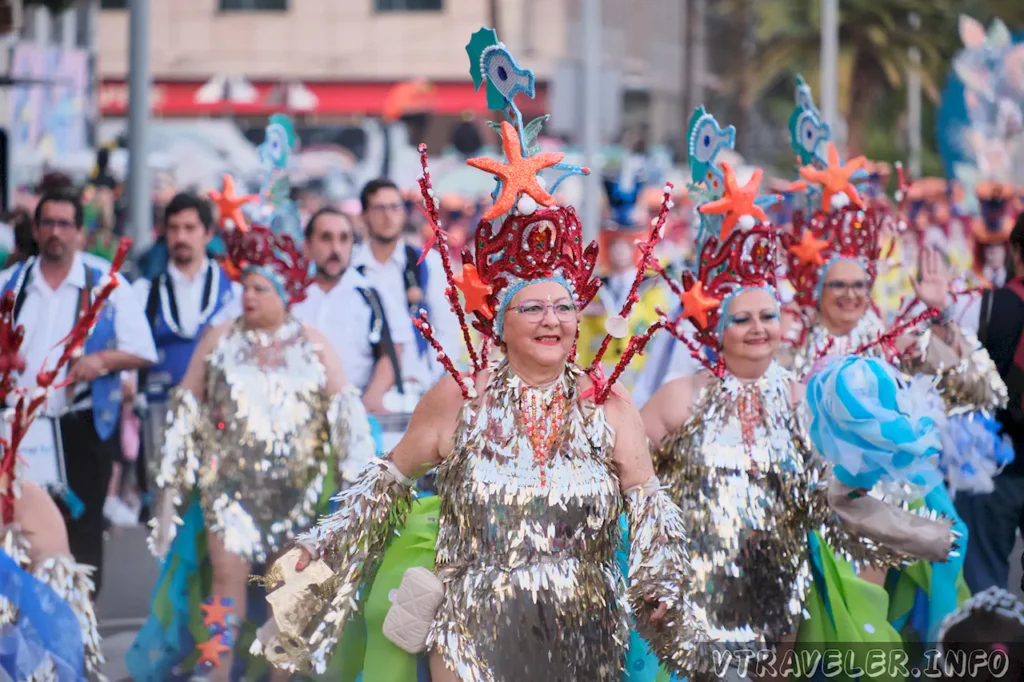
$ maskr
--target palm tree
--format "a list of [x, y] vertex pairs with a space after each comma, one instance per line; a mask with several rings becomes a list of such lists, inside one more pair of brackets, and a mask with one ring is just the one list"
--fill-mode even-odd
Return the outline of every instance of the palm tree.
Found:
[[[960, 46], [957, 24], [960, 13], [968, 13], [983, 20], [998, 12], [1011, 27], [1024, 21], [1024, 4], [1018, 0], [951, 0], [944, 2], [929, 0], [842, 0], [840, 4], [839, 110], [847, 122], [847, 145], [851, 154], [865, 152], [868, 127], [887, 90], [902, 88], [910, 65], [909, 48], [917, 48], [921, 56], [922, 86], [933, 102], [938, 99], [940, 83], [948, 71], [950, 59]], [[720, 12], [753, 11], [757, 45], [756, 56], [740, 73], [730, 74], [730, 80], [740, 87], [741, 106], [748, 107], [782, 80], [791, 81], [792, 74], [800, 72], [815, 86], [818, 82], [821, 37], [820, 30], [820, 1], [758, 0], [754, 4], [741, 0], [724, 0], [718, 5]], [[911, 17], [914, 13], [919, 17], [921, 30], [911, 29]]]

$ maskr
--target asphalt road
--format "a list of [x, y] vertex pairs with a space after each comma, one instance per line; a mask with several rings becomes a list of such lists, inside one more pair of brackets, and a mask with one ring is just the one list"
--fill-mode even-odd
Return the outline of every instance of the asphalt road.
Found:
[[[105, 549], [105, 569], [104, 584], [97, 606], [97, 614], [107, 662], [105, 673], [111, 682], [126, 682], [130, 680], [123, 659], [147, 615], [150, 593], [158, 575], [158, 565], [146, 546], [147, 529], [143, 527], [131, 528], [114, 528], [109, 532]], [[1021, 575], [1020, 561], [1016, 559], [1011, 562], [1010, 584], [1020, 597], [1024, 596], [1019, 590]], [[1014, 556], [1019, 557], [1024, 547], [1019, 538]]]

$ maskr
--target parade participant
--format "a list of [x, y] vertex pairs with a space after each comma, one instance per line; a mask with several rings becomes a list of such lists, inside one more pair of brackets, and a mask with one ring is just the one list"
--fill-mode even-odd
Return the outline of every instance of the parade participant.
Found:
[[[836, 564], [831, 546], [863, 561], [891, 565], [908, 555], [946, 561], [953, 538], [948, 525], [894, 510], [872, 497], [858, 503], [876, 507], [852, 514], [846, 494], [853, 487], [873, 488], [874, 483], [853, 486], [846, 478], [831, 479], [810, 448], [807, 426], [797, 409], [803, 398], [803, 387], [774, 359], [782, 333], [776, 282], [777, 234], [762, 224], [746, 230], [735, 219], [749, 215], [760, 178], [759, 170], [746, 187], [738, 188], [730, 165], [722, 162], [727, 190], [723, 198], [701, 209], [727, 207], [723, 238], [711, 237], [700, 247], [697, 272], [684, 274], [682, 289], [675, 285], [683, 304], [683, 313], [698, 329], [693, 340], [680, 335], [709, 370], [667, 382], [641, 410], [648, 437], [657, 447], [655, 457], [658, 474], [674, 501], [682, 507], [696, 579], [686, 597], [694, 602], [704, 630], [726, 648], [753, 649], [782, 644], [800, 631], [806, 642], [899, 642], [897, 634], [886, 625], [885, 594], [847, 571], [822, 569]], [[871, 442], [888, 457], [913, 455], [916, 463], [905, 474], [936, 472], [927, 462], [917, 462], [927, 451], [916, 442]], [[860, 415], [877, 429], [892, 416], [888, 405]], [[802, 626], [801, 617], [806, 609], [822, 616]], [[829, 414], [830, 434], [841, 433], [842, 425]], [[865, 627], [844, 632], [838, 624], [853, 622]], [[871, 550], [865, 538], [877, 541], [888, 550]], [[715, 361], [708, 360], [704, 347], [714, 350]], [[877, 399], [863, 398], [864, 406]], [[829, 485], [827, 499], [821, 486]]]
[[338, 356], [321, 332], [296, 320], [289, 310], [309, 286], [309, 262], [301, 255], [293, 237], [260, 225], [246, 226], [241, 218], [225, 235], [229, 256], [243, 276], [242, 312], [239, 318], [210, 327], [200, 340], [183, 379], [171, 394], [160, 475], [161, 498], [152, 541], [155, 553], [163, 560], [161, 575], [153, 592], [152, 613], [129, 653], [129, 668], [137, 680], [171, 680], [197, 673], [218, 680], [258, 677], [262, 662], [245, 656], [253, 631], [251, 622], [261, 622], [263, 608], [251, 612], [246, 600], [248, 576], [273, 559], [303, 531], [311, 527], [327, 499], [372, 458], [374, 449], [365, 413], [355, 389], [347, 384]]
[[[357, 485], [338, 496], [339, 509], [303, 539], [298, 568], [291, 553], [272, 569], [285, 581], [271, 596], [280, 636], [262, 644], [279, 665], [323, 671], [344, 623], [357, 611], [356, 595], [373, 574], [395, 528], [404, 525], [411, 503], [411, 483], [423, 466], [436, 466], [439, 504], [435, 570], [422, 588], [400, 587], [393, 610], [409, 609], [401, 594], [433, 601], [417, 648], [429, 654], [431, 681], [544, 679], [619, 681], [622, 677], [630, 607], [638, 629], [669, 669], [684, 674], [697, 652], [682, 643], [694, 640], [689, 605], [678, 597], [688, 589], [689, 571], [678, 513], [654, 480], [642, 426], [634, 408], [611, 390], [618, 373], [649, 336], [635, 340], [608, 381], [597, 363], [586, 373], [572, 361], [580, 311], [596, 296], [597, 244], [584, 247], [580, 223], [573, 208], [556, 206], [553, 197], [537, 183], [537, 172], [560, 164], [562, 154], [532, 152], [517, 125], [501, 124], [506, 162], [474, 158], [468, 162], [503, 179], [496, 200], [476, 230], [473, 253], [464, 252], [461, 278], [452, 273], [424, 158], [423, 193], [450, 286], [449, 299], [468, 337], [465, 314], [485, 338], [483, 348], [470, 350], [472, 374], [463, 377], [436, 344], [437, 352], [450, 374], [421, 401], [399, 446], [366, 470]], [[513, 121], [519, 118], [513, 100], [516, 94], [532, 95], [532, 75], [519, 67], [491, 29], [476, 32], [468, 47], [476, 75], [508, 101]], [[628, 514], [630, 547], [628, 593], [616, 562], [622, 511]], [[324, 608], [312, 608], [305, 581], [318, 581], [324, 570], [334, 573]], [[419, 326], [434, 345], [429, 318], [421, 316]], [[643, 248], [648, 257], [659, 239], [657, 228]], [[488, 345], [498, 357], [488, 365]]]
[[45, 481], [47, 469], [59, 471], [62, 464], [55, 452], [53, 461], [33, 457], [33, 472], [19, 456], [19, 448], [33, 429], [50, 427], [45, 421], [36, 421], [44, 409], [48, 395], [62, 388], [57, 379], [82, 348], [113, 292], [124, 281], [113, 278], [129, 247], [125, 241], [114, 256], [113, 268], [60, 347], [61, 353], [54, 367], [41, 367], [34, 384], [15, 389], [14, 374], [25, 370], [27, 360], [21, 353], [26, 331], [15, 323], [15, 293], [7, 292], [0, 301], [0, 402], [12, 397], [16, 407], [4, 411], [0, 441], [0, 652], [0, 678], [7, 680], [52, 680], [63, 682], [104, 679], [101, 670], [104, 662], [92, 599], [92, 568], [78, 563], [72, 558], [67, 531], [60, 510], [44, 489], [25, 476]]
[[240, 306], [241, 288], [220, 265], [208, 258], [207, 251], [216, 229], [210, 205], [198, 196], [179, 192], [167, 205], [163, 218], [163, 233], [169, 252], [168, 266], [152, 279], [141, 278], [132, 285], [137, 298], [143, 307], [156, 346], [158, 361], [140, 375], [138, 385], [144, 398], [145, 432], [140, 466], [147, 475], [142, 479], [147, 488], [155, 480], [160, 460], [160, 449], [167, 416], [168, 394], [182, 380], [200, 338], [217, 314], [230, 306]]
[[1024, 678], [1024, 602], [1005, 589], [993, 586], [975, 594], [944, 620], [939, 631], [936, 665], [931, 667], [943, 673], [944, 679], [962, 681], [975, 680], [1019, 682]]
[[[68, 390], [54, 391], [48, 397], [43, 419], [56, 424], [51, 447], [65, 452], [67, 480], [58, 503], [65, 518], [72, 552], [78, 562], [97, 567], [94, 576], [97, 593], [102, 587], [104, 534], [103, 510], [117, 446], [116, 432], [121, 415], [121, 371], [141, 369], [158, 358], [141, 307], [120, 274], [114, 276], [125, 285], [114, 289], [83, 348], [85, 353], [63, 368], [59, 381], [69, 381]], [[108, 272], [86, 262], [81, 252], [83, 211], [77, 194], [62, 188], [43, 194], [36, 207], [33, 234], [41, 252], [8, 272], [1, 291], [15, 293], [14, 319], [25, 328], [26, 369], [18, 377], [19, 386], [32, 386], [50, 351], [64, 339], [89, 304], [91, 297]]]
[[[402, 338], [407, 335], [413, 337], [403, 353], [403, 379], [419, 383], [421, 392], [438, 380], [443, 374], [443, 367], [437, 362], [424, 337], [414, 329], [411, 320], [423, 309], [429, 314], [439, 337], [451, 348], [458, 341], [458, 324], [445, 299], [445, 279], [439, 255], [428, 248], [421, 250], [406, 243], [404, 236], [407, 211], [398, 187], [388, 179], [378, 179], [368, 183], [361, 192], [362, 215], [368, 230], [368, 239], [353, 250], [352, 267], [365, 277], [387, 302], [386, 309], [407, 310], [403, 320], [395, 320], [393, 329]], [[398, 331], [401, 324], [409, 328]]]
[[[634, 293], [638, 297], [629, 320], [622, 320], [618, 315], [633, 287], [637, 274], [637, 266], [644, 256], [636, 247], [649, 230], [649, 223], [645, 223], [647, 229], [634, 223], [633, 217], [639, 182], [634, 180], [633, 192], [621, 192], [619, 180], [605, 179], [605, 186], [613, 211], [614, 219], [601, 233], [599, 240], [601, 259], [605, 275], [601, 278], [602, 284], [594, 303], [585, 310], [580, 325], [579, 350], [581, 364], [587, 365], [592, 362], [606, 335], [610, 333], [615, 337], [606, 351], [605, 370], [610, 372], [628, 346], [629, 337], [641, 335], [661, 318], [656, 309], [666, 307], [666, 295], [659, 286], [656, 274], [644, 276]], [[618, 381], [627, 390], [631, 391], [635, 380], [644, 370], [645, 356], [635, 357]]]
[[[393, 390], [400, 394], [403, 390], [400, 358], [403, 346], [413, 342], [411, 328], [405, 321], [408, 315], [405, 308], [391, 309], [385, 308], [386, 301], [357, 270], [349, 267], [354, 241], [354, 230], [350, 218], [337, 210], [327, 206], [314, 213], [305, 227], [304, 254], [314, 262], [317, 270], [313, 282], [307, 289], [305, 299], [294, 306], [293, 313], [297, 319], [319, 329], [331, 342], [341, 359], [346, 377], [361, 392], [364, 405], [370, 413], [385, 413], [385, 396]], [[365, 335], [355, 330], [366, 330]]]

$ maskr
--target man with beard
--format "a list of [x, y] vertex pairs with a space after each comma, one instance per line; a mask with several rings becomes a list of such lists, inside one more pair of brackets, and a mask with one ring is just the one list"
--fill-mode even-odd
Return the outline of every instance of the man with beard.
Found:
[[382, 296], [388, 309], [407, 311], [401, 320], [393, 320], [392, 331], [397, 333], [400, 327], [413, 338], [403, 357], [404, 378], [417, 380], [422, 386], [423, 392], [443, 375], [445, 370], [421, 333], [413, 327], [412, 319], [422, 310], [426, 311], [436, 339], [448, 353], [456, 353], [462, 344], [458, 321], [446, 296], [447, 282], [439, 253], [432, 251], [423, 256], [419, 250], [406, 243], [402, 236], [406, 221], [406, 207], [400, 191], [394, 183], [383, 178], [368, 183], [361, 192], [363, 216], [368, 232], [368, 240], [353, 252], [353, 265]]
[[[123, 278], [118, 274], [120, 283], [98, 314], [96, 326], [86, 342], [83, 355], [73, 360], [67, 372], [57, 376], [55, 385], [65, 384], [68, 388], [51, 394], [41, 419], [34, 424], [37, 457], [57, 457], [63, 443], [64, 482], [57, 473], [52, 480], [37, 481], [60, 491], [59, 505], [66, 521], [72, 554], [79, 563], [96, 566], [95, 581], [97, 593], [102, 585], [103, 534], [104, 524], [103, 508], [116, 450], [116, 432], [121, 413], [121, 372], [144, 368], [157, 359], [154, 344], [142, 310]], [[8, 271], [1, 293], [13, 292], [15, 321], [25, 329], [25, 371], [18, 375], [17, 385], [33, 390], [36, 376], [55, 355], [81, 314], [86, 311], [108, 272], [89, 264], [79, 252], [84, 224], [82, 202], [74, 191], [64, 187], [44, 192], [34, 212], [33, 237], [40, 250], [38, 257], [32, 257]], [[35, 458], [30, 464], [29, 478], [43, 474], [47, 462]]]
[[305, 226], [304, 252], [316, 265], [315, 279], [306, 292], [306, 299], [293, 306], [292, 313], [300, 320], [321, 330], [332, 343], [341, 358], [346, 378], [363, 392], [364, 405], [369, 413], [385, 413], [384, 397], [393, 387], [403, 392], [399, 355], [403, 346], [412, 342], [409, 325], [391, 324], [406, 317], [402, 308], [391, 309], [361, 273], [349, 267], [354, 243], [354, 228], [349, 218], [335, 208], [325, 207], [315, 212]]
[[[182, 380], [201, 334], [222, 310], [240, 305], [241, 286], [233, 281], [220, 265], [208, 258], [207, 249], [214, 234], [214, 222], [211, 207], [206, 201], [192, 194], [179, 193], [167, 205], [164, 216], [164, 232], [170, 260], [164, 269], [153, 280], [139, 279], [134, 284], [136, 298], [143, 306], [156, 345], [158, 361], [139, 377], [140, 388], [146, 400], [145, 438], [140, 458], [158, 466], [160, 458], [154, 449], [159, 447], [165, 422], [168, 393]], [[144, 479], [139, 482], [145, 490], [148, 482]], [[144, 473], [147, 467], [142, 463], [139, 471]]]

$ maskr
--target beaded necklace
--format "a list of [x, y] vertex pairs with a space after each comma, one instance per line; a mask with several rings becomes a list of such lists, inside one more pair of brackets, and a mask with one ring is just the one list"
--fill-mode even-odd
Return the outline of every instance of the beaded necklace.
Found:
[[551, 389], [524, 388], [520, 401], [520, 410], [533, 451], [534, 462], [540, 469], [541, 486], [546, 485], [546, 468], [551, 452], [557, 444], [562, 434], [562, 429], [567, 411], [568, 401], [560, 381]]

